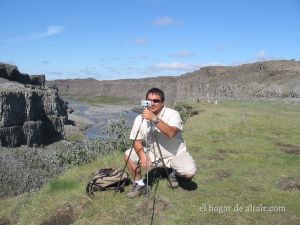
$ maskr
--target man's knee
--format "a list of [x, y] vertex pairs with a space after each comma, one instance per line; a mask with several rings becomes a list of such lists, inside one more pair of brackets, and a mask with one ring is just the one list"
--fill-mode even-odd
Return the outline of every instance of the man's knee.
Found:
[[193, 170], [185, 171], [176, 171], [176, 175], [185, 179], [190, 180], [195, 176], [197, 170], [195, 167]]
[[188, 174], [182, 175], [178, 174], [178, 176], [188, 180], [190, 180], [195, 176], [195, 172], [194, 174]]
[[192, 164], [185, 168], [180, 169], [176, 171], [176, 175], [185, 179], [191, 180], [195, 175], [197, 171], [197, 166]]
[[197, 169], [197, 167], [194, 160], [190, 154], [186, 151], [184, 151], [175, 156], [175, 157], [171, 162], [171, 168], [172, 168], [176, 170], [176, 175], [183, 178], [187, 179], [191, 179], [195, 176]]
[[[131, 149], [127, 149], [124, 153], [124, 160], [128, 160], [128, 159]], [[133, 151], [134, 151], [134, 150], [133, 149]], [[132, 152], [131, 151], [131, 153], [132, 153]]]

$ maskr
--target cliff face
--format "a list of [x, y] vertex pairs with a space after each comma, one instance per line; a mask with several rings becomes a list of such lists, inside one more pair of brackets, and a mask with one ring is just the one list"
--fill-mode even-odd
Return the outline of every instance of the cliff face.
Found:
[[261, 62], [249, 64], [246, 64], [234, 67], [223, 67], [219, 66], [211, 67], [205, 67], [193, 72], [180, 77], [177, 83], [177, 98], [182, 99], [191, 97], [194, 98], [204, 97], [213, 98], [217, 97], [242, 98], [300, 98], [300, 62], [292, 61], [270, 61], [268, 62]]
[[4, 146], [13, 147], [19, 146], [25, 144], [29, 146], [46, 144], [63, 137], [64, 133], [64, 123], [67, 120], [66, 105], [63, 100], [59, 96], [57, 90], [52, 88], [38, 86], [19, 84], [21, 83], [0, 83], [0, 145]]
[[139, 79], [116, 80], [108, 81], [99, 81], [91, 79], [81, 80], [77, 79], [73, 80], [58, 80], [48, 82], [48, 85], [56, 85], [62, 94], [69, 95], [109, 96], [124, 97], [132, 100], [137, 103], [144, 97], [146, 91], [153, 87], [158, 87], [164, 90], [168, 101], [192, 98], [286, 98], [300, 98], [300, 61], [286, 61], [270, 61], [239, 65], [240, 66], [218, 66], [204, 67], [199, 70], [179, 76], [167, 77], [159, 77]]
[[24, 84], [29, 84], [45, 86], [45, 75], [30, 75], [19, 72], [18, 68], [17, 67], [13, 65], [7, 64], [0, 62], [0, 77], [4, 78], [10, 81], [15, 81]]

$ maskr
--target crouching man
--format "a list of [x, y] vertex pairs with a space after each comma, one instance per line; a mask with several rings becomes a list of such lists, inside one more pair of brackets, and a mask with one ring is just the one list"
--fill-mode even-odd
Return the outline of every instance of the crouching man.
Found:
[[[162, 161], [163, 159], [165, 166], [173, 170], [169, 175], [170, 185], [174, 188], [178, 187], [177, 175], [183, 178], [191, 180], [193, 178], [197, 170], [195, 163], [193, 159], [187, 150], [185, 142], [183, 139], [182, 134], [183, 126], [181, 118], [177, 111], [164, 106], [165, 98], [163, 91], [157, 88], [151, 88], [146, 94], [146, 99], [152, 102], [150, 106], [144, 109], [143, 113], [136, 117], [130, 135], [130, 139], [135, 140], [129, 160], [128, 157], [131, 149], [128, 149], [125, 153], [125, 161], [128, 161], [127, 166], [129, 171], [133, 177], [133, 190], [127, 194], [127, 198], [133, 198], [141, 195], [146, 194], [146, 185], [142, 179], [141, 168], [148, 172], [152, 166], [163, 166]], [[160, 150], [163, 156], [161, 158]], [[146, 147], [142, 145], [146, 143]]]

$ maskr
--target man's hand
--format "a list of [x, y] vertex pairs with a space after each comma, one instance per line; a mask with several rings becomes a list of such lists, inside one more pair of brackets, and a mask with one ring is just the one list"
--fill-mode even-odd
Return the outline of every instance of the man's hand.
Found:
[[156, 115], [151, 111], [149, 109], [145, 108], [142, 114], [142, 118], [143, 118], [150, 121], [154, 121], [156, 119]]
[[144, 157], [141, 157], [140, 160], [140, 164], [143, 169], [148, 170], [151, 168], [152, 164], [151, 160], [150, 159], [147, 155], [144, 155]]
[[[161, 132], [167, 136], [167, 137], [172, 138], [177, 134], [178, 130], [178, 128], [173, 126], [170, 126], [162, 121], [161, 119], [160, 122], [161, 123], [156, 124], [156, 126]], [[154, 121], [156, 118], [157, 117], [153, 112], [146, 108], [143, 112], [142, 115], [143, 118], [147, 120]]]
[[150, 168], [152, 164], [151, 160], [150, 159], [146, 154], [144, 151], [142, 144], [142, 141], [140, 140], [136, 140], [134, 143], [134, 148], [136, 152], [139, 157], [140, 161], [140, 166], [145, 169], [150, 169]]

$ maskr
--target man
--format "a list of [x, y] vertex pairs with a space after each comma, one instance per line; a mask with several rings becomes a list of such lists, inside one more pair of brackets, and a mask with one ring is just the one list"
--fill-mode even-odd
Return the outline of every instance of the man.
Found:
[[[169, 175], [170, 185], [174, 188], [178, 188], [177, 175], [186, 179], [192, 179], [196, 172], [196, 166], [193, 159], [186, 149], [186, 145], [182, 137], [183, 124], [180, 116], [178, 112], [172, 109], [164, 107], [165, 97], [163, 91], [157, 88], [151, 88], [146, 95], [146, 99], [151, 102], [151, 106], [145, 108], [142, 114], [136, 117], [130, 135], [130, 139], [135, 140], [133, 144], [134, 150], [130, 153], [131, 149], [128, 149], [125, 153], [125, 160], [128, 160], [127, 165], [128, 169], [132, 175], [134, 182], [132, 192], [127, 193], [127, 197], [132, 198], [145, 194], [147, 188], [143, 180], [141, 173], [141, 166], [144, 170], [149, 171], [151, 167], [156, 166], [163, 167], [162, 159], [164, 162], [167, 167], [172, 169], [172, 171]], [[161, 151], [163, 158], [161, 159], [160, 151]], [[143, 143], [147, 145], [144, 148]], [[128, 159], [129, 153], [131, 157]]]

